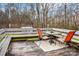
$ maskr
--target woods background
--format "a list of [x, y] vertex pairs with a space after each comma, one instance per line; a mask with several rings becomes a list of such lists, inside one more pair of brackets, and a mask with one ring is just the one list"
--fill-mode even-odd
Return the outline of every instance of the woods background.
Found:
[[70, 4], [64, 3], [58, 4], [52, 3], [48, 4], [50, 3], [1, 3], [0, 6], [0, 28], [13, 28], [18, 27], [16, 28], [27, 26], [31, 26], [36, 28], [40, 27], [45, 28], [60, 28], [73, 29], [78, 30], [79, 28], [79, 4], [75, 3], [68, 3]]

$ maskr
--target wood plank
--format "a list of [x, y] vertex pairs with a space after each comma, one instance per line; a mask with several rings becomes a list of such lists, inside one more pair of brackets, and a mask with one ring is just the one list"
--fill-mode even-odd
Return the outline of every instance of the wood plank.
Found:
[[[16, 35], [9, 35], [12, 37], [38, 37], [38, 34], [29, 34], [21, 35], [23, 34], [18, 35], [14, 34]], [[43, 33], [43, 35], [44, 35], [44, 34]]]
[[2, 34], [6, 31], [4, 29], [0, 29], [0, 34]]
[[2, 45], [0, 46], [1, 48], [0, 52], [0, 56], [4, 56], [5, 55], [8, 48], [9, 44], [11, 40], [11, 37], [7, 36], [9, 37], [6, 36], [4, 40], [3, 42], [2, 40]]

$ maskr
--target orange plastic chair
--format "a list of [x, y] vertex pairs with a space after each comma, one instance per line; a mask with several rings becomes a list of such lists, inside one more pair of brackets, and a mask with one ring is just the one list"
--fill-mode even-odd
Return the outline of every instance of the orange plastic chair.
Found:
[[70, 31], [66, 37], [66, 38], [64, 42], [70, 42], [72, 38], [76, 31]]
[[42, 38], [42, 34], [43, 34], [41, 30], [39, 28], [37, 29], [38, 35], [39, 36], [37, 37]]

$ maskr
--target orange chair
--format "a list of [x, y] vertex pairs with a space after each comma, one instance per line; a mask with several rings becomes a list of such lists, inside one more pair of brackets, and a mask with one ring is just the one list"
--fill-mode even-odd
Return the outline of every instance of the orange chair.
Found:
[[66, 37], [66, 38], [64, 42], [70, 42], [72, 38], [76, 31], [70, 31]]
[[37, 28], [38, 36], [41, 40], [43, 35], [43, 34], [41, 30], [38, 28], [38, 30]]

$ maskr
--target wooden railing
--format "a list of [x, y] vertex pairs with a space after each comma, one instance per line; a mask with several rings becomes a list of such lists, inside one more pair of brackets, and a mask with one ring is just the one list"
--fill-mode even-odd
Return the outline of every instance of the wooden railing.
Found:
[[[26, 29], [20, 28], [11, 28], [7, 29], [8, 28], [4, 29], [6, 32], [11, 32], [9, 33], [14, 32], [21, 32], [30, 33], [38, 31], [37, 30], [37, 28], [31, 28], [30, 30], [27, 28], [28, 29], [24, 28]], [[64, 29], [52, 28], [40, 28], [43, 32], [50, 31], [55, 31], [63, 33], [68, 33], [70, 31], [74, 31], [72, 30]], [[76, 31], [75, 35], [79, 35], [79, 31]]]

